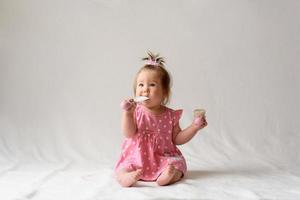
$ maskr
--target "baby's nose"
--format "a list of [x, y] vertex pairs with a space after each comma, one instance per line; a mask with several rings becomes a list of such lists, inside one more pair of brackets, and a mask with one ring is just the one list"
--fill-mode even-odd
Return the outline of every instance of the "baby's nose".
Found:
[[149, 92], [149, 88], [148, 87], [144, 87], [143, 90], [143, 92]]
[[144, 90], [143, 93], [143, 95], [148, 95], [149, 94], [149, 90]]

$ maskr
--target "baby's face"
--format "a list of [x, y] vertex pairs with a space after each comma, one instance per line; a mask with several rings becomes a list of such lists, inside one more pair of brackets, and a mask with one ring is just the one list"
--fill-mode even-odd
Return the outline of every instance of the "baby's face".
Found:
[[151, 109], [152, 108], [158, 106], [160, 106], [163, 100], [164, 100], [164, 96], [160, 78], [157, 72], [150, 70], [144, 70], [139, 73], [139, 74], [137, 78], [136, 89], [136, 96], [144, 96], [149, 97], [149, 100], [144, 101], [143, 103], [146, 107]]

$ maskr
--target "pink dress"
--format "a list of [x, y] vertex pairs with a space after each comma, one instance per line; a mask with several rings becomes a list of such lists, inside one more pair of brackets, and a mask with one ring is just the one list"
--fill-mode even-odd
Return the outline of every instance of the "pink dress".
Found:
[[131, 138], [125, 138], [125, 139], [122, 145], [122, 153], [115, 167], [116, 172], [121, 169], [133, 170], [142, 169], [142, 175], [140, 180], [149, 181], [153, 181], [157, 179], [160, 174], [164, 171], [168, 164], [172, 164], [175, 168], [179, 170], [184, 174], [186, 173], [186, 162], [181, 152], [172, 141], [172, 136], [173, 128], [179, 121], [182, 114], [182, 110], [173, 110], [166, 107], [166, 110], [161, 114], [155, 115], [146, 110], [142, 105], [137, 105], [134, 113], [134, 117], [137, 125], [137, 132], [135, 136]]

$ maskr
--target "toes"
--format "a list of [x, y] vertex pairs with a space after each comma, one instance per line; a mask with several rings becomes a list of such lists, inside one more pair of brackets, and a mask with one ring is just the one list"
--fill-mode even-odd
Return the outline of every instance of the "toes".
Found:
[[157, 180], [158, 185], [162, 186], [167, 185], [168, 185], [174, 176], [176, 171], [175, 172], [175, 167], [172, 165], [168, 165], [164, 172], [161, 174]]
[[136, 172], [135, 179], [138, 180], [142, 174], [142, 171], [143, 170], [140, 169], [136, 170]]
[[117, 178], [118, 182], [122, 185], [120, 186], [126, 187], [130, 187], [136, 183], [140, 178], [140, 177], [142, 174], [142, 170], [140, 169], [138, 170], [124, 173], [119, 175], [118, 180]]
[[175, 167], [173, 165], [169, 165], [167, 169], [169, 174], [173, 174], [175, 171]]

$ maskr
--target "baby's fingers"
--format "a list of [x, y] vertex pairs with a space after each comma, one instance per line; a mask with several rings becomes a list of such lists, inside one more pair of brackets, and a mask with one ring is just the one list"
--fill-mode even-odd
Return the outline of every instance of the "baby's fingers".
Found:
[[125, 99], [127, 100], [123, 100], [120, 105], [122, 109], [128, 111], [132, 109], [132, 107], [135, 107], [135, 101], [134, 103], [133, 99]]
[[131, 107], [130, 107], [129, 111], [134, 111], [137, 105], [136, 102], [132, 101], [133, 102], [129, 102], [131, 103]]
[[196, 117], [193, 122], [196, 126], [200, 128], [200, 129], [205, 127], [206, 125], [207, 127], [207, 122], [205, 116], [201, 117], [203, 116], [199, 117]]
[[204, 116], [203, 121], [203, 127], [206, 127], [208, 124], [206, 118]]

